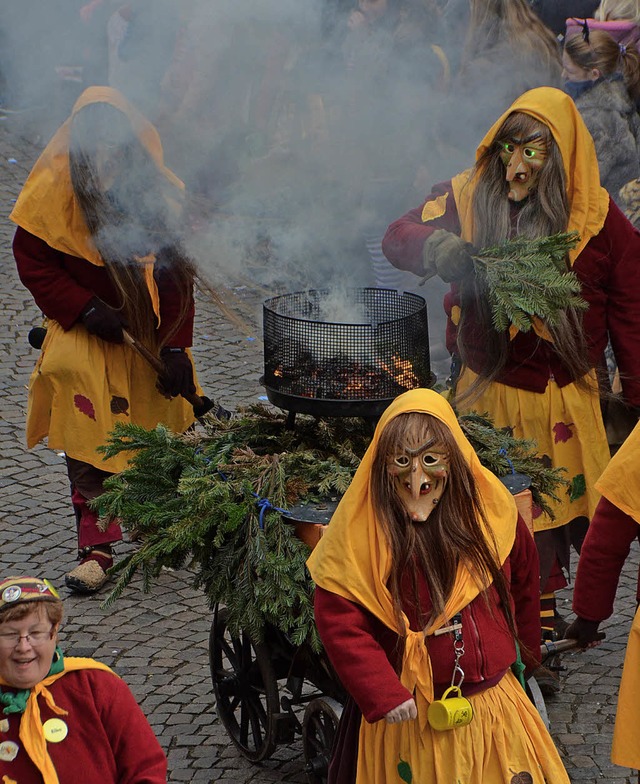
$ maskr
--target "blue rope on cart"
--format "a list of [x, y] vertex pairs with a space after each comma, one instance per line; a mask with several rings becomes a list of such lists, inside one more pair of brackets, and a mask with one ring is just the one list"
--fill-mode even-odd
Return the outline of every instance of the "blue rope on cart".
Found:
[[259, 526], [260, 530], [264, 530], [264, 515], [269, 510], [274, 510], [286, 515], [290, 515], [289, 511], [275, 506], [266, 498], [262, 498], [256, 492], [251, 494], [256, 498], [256, 504], [260, 511], [259, 514]]
[[[263, 498], [253, 491], [252, 494], [256, 500], [256, 505], [259, 510], [259, 529], [264, 531], [264, 517], [266, 512], [270, 510], [274, 510], [282, 514], [289, 516], [291, 515], [291, 511], [274, 506], [267, 498]], [[219, 469], [215, 469], [224, 482], [229, 478]], [[207, 458], [204, 458], [205, 462], [209, 463], [211, 461]]]
[[507, 455], [507, 450], [503, 447], [498, 450], [498, 454], [505, 457], [506, 460], [511, 469], [511, 473], [514, 474], [516, 473], [514, 466], [512, 462]]

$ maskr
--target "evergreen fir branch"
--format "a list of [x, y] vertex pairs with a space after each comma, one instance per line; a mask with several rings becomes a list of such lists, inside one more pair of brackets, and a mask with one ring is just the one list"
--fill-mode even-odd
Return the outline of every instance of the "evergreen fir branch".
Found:
[[[256, 641], [262, 639], [266, 623], [275, 625], [296, 645], [309, 642], [317, 651], [320, 644], [313, 617], [313, 585], [305, 565], [310, 550], [295, 534], [295, 528], [273, 507], [264, 513], [262, 530], [257, 502], [262, 497], [275, 507], [287, 509], [303, 501], [339, 497], [346, 491], [372, 436], [371, 425], [360, 419], [319, 420], [299, 415], [294, 431], [286, 427], [286, 416], [261, 406], [251, 406], [226, 423], [211, 419], [202, 432], [176, 435], [161, 427], [149, 432], [128, 424], [115, 429], [107, 447], [113, 455], [124, 450], [132, 451], [129, 468], [105, 481], [105, 492], [94, 503], [100, 514], [117, 516], [126, 530], [138, 529], [143, 539], [139, 548], [119, 562], [111, 572], [118, 580], [103, 605], [108, 608], [119, 598], [138, 571], [141, 575], [143, 590], [149, 590], [164, 568], [192, 568], [195, 587], [203, 591], [210, 606], [225, 604], [231, 631], [247, 630]], [[535, 457], [533, 445], [496, 429], [488, 418], [472, 414], [459, 420], [483, 463], [500, 476], [511, 471], [509, 459], [517, 470], [532, 476], [535, 501], [545, 508], [543, 494], [553, 497], [559, 482], [557, 473], [545, 468]]]
[[506, 331], [512, 325], [522, 332], [530, 331], [535, 317], [553, 326], [557, 325], [561, 313], [568, 308], [583, 310], [588, 306], [581, 296], [581, 284], [575, 273], [566, 267], [566, 258], [569, 251], [578, 244], [579, 236], [575, 231], [534, 239], [519, 236], [500, 245], [486, 248], [473, 255], [476, 275], [486, 293], [491, 309], [494, 328], [500, 332]]

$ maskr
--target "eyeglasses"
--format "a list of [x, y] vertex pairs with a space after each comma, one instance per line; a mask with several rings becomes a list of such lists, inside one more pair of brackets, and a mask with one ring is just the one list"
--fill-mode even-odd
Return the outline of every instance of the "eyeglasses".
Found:
[[23, 638], [34, 648], [44, 644], [53, 638], [54, 626], [52, 626], [50, 630], [46, 631], [36, 630], [25, 635], [13, 632], [0, 632], [0, 648], [11, 649], [18, 646]]

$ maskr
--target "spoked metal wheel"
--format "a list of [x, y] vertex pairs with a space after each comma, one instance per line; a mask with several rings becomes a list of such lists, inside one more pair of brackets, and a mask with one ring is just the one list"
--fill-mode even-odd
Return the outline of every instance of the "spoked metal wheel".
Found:
[[320, 697], [313, 700], [308, 704], [303, 717], [302, 736], [306, 772], [309, 784], [326, 784], [331, 753], [343, 707], [337, 700], [329, 697]]
[[262, 643], [255, 643], [244, 630], [237, 637], [228, 630], [226, 610], [216, 608], [209, 637], [209, 660], [218, 714], [232, 741], [247, 758], [253, 761], [263, 760], [272, 754], [277, 744], [277, 725], [276, 716], [279, 710], [278, 685], [266, 646]]

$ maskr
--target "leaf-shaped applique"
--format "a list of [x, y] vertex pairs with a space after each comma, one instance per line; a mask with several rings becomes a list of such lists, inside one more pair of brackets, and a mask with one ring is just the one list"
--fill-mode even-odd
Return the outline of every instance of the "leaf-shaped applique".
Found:
[[79, 411], [87, 416], [92, 420], [96, 421], [95, 410], [92, 403], [90, 399], [80, 394], [76, 394], [74, 397], [74, 404]]
[[571, 430], [572, 424], [567, 424], [562, 422], [558, 422], [553, 426], [553, 430], [555, 435], [554, 439], [555, 443], [565, 442], [573, 437], [573, 433]]
[[128, 415], [129, 402], [126, 398], [117, 396], [112, 396], [110, 403], [110, 407], [111, 413], [116, 414], [121, 414]]
[[583, 496], [586, 492], [586, 483], [585, 478], [583, 474], [577, 474], [572, 480], [570, 484], [569, 497], [570, 495], [570, 501], [574, 501]]
[[401, 760], [397, 767], [398, 772], [400, 779], [408, 784], [412, 784], [411, 783], [413, 779], [411, 768], [408, 762], [401, 759]]

